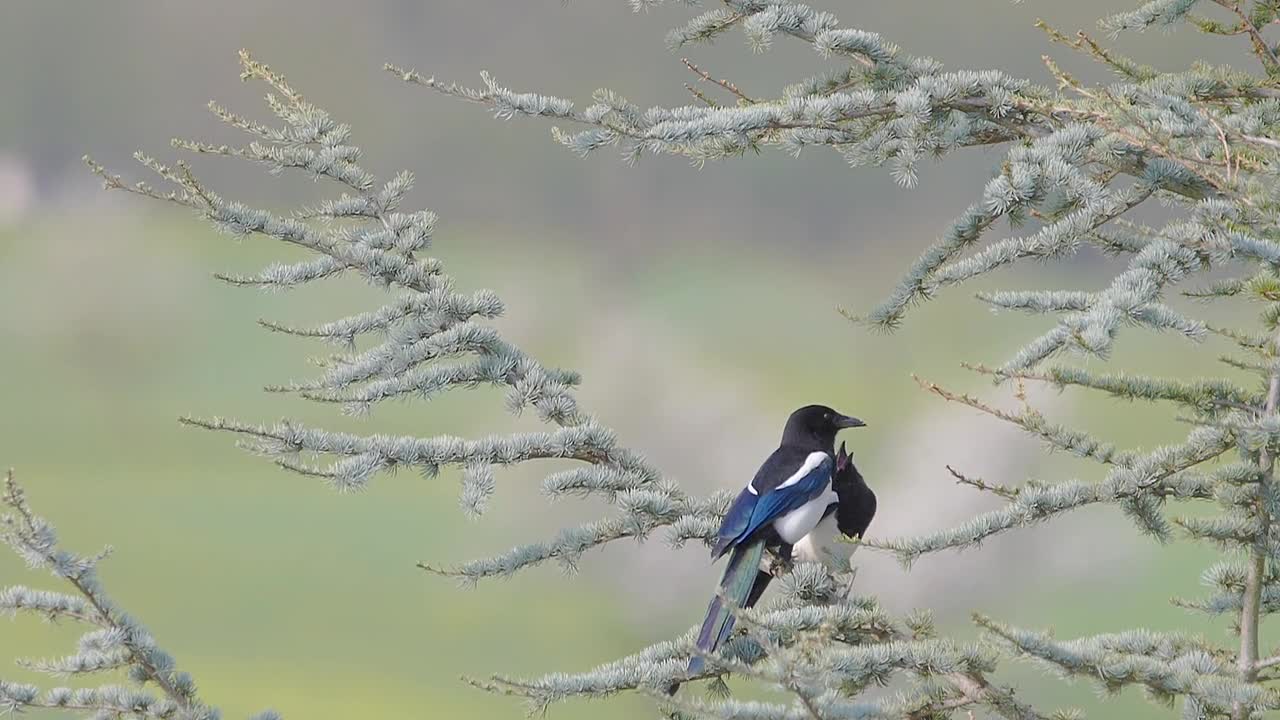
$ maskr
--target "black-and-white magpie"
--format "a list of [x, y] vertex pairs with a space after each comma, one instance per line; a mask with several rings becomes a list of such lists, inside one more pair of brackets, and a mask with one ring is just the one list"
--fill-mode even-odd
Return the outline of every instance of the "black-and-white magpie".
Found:
[[[876, 497], [856, 467], [843, 441], [836, 454], [831, 486], [838, 499], [836, 503], [829, 504], [822, 519], [814, 529], [791, 548], [780, 545], [774, 549], [779, 558], [793, 562], [822, 562], [832, 573], [846, 573], [851, 571], [851, 556], [858, 546], [845, 540], [863, 537], [876, 511]], [[744, 608], [754, 606], [774, 577], [773, 567], [765, 567], [770, 563], [763, 561]]]
[[[834, 447], [835, 436], [841, 429], [865, 426], [864, 422], [821, 405], [809, 405], [793, 412], [787, 421], [779, 447], [766, 460], [726, 513], [712, 548], [713, 561], [726, 554], [730, 556], [716, 596], [712, 600], [697, 639], [699, 654], [690, 659], [688, 671], [691, 675], [703, 670], [705, 657], [726, 640], [733, 629], [733, 608], [747, 607], [757, 599], [767, 579], [754, 591], [765, 550], [768, 545], [778, 547], [781, 557], [791, 557], [791, 549], [814, 530], [827, 517], [834, 517], [839, 525], [841, 498], [832, 481], [837, 471], [837, 457]], [[840, 490], [855, 482], [866, 488], [841, 445]], [[847, 513], [851, 522], [862, 521], [852, 513]], [[858, 532], [864, 531], [868, 516]]]
[[833, 572], [850, 572], [850, 556], [857, 548], [856, 544], [843, 541], [842, 538], [862, 538], [873, 518], [877, 507], [875, 493], [868, 487], [842, 442], [836, 456], [831, 487], [838, 497], [838, 502], [829, 506], [823, 518], [811, 532], [794, 545], [791, 556], [794, 562], [818, 562], [824, 564]]

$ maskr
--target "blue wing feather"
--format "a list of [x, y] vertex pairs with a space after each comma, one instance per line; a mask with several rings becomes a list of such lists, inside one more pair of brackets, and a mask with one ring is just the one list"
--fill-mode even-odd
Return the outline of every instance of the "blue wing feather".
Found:
[[827, 458], [794, 485], [767, 493], [756, 504], [748, 528], [738, 541], [743, 540], [752, 533], [776, 519], [802, 506], [821, 495], [830, 484], [833, 462]]
[[713, 559], [717, 559], [728, 551], [750, 527], [759, 498], [748, 490], [743, 490], [732, 504], [724, 517], [712, 550]]
[[823, 493], [830, 484], [834, 462], [828, 456], [797, 482], [782, 489], [775, 487], [758, 496], [748, 489], [741, 492], [724, 517], [712, 550], [713, 558], [718, 558], [731, 548], [745, 541], [779, 517], [799, 508]]

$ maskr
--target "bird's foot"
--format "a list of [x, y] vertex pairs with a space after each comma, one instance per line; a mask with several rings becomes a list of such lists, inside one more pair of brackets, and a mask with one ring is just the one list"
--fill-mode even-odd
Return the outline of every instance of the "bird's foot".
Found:
[[792, 547], [789, 545], [784, 545], [772, 554], [772, 559], [769, 569], [769, 573], [775, 577], [781, 577], [789, 573], [792, 569], [794, 565], [792, 558]]

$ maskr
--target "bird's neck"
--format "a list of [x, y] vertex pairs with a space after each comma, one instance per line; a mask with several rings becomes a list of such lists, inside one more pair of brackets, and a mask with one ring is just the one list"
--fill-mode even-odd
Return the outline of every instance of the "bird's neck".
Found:
[[832, 488], [842, 502], [848, 497], [859, 495], [869, 488], [866, 484], [864, 479], [850, 460], [850, 465], [842, 472], [838, 472], [833, 479]]
[[804, 435], [788, 436], [784, 436], [780, 447], [806, 452], [824, 452], [834, 457], [834, 439], [828, 440], [805, 434]]

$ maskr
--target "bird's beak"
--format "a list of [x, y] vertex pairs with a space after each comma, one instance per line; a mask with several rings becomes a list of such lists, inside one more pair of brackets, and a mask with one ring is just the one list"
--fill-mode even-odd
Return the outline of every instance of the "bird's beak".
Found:
[[862, 427], [866, 426], [865, 422], [857, 418], [848, 416], [838, 416], [834, 422], [835, 426], [839, 429]]

